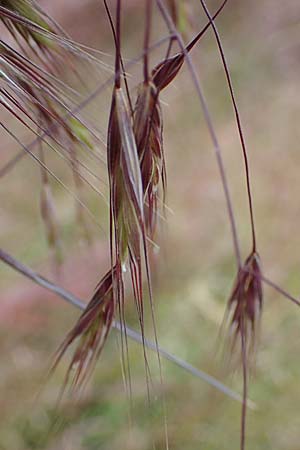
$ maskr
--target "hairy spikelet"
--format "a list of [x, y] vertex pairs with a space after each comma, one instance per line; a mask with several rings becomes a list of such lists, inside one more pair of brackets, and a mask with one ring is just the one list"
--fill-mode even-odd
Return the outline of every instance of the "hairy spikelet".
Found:
[[233, 339], [233, 349], [236, 345], [238, 340], [243, 340], [245, 344], [245, 352], [248, 357], [250, 353], [254, 348], [255, 339], [258, 329], [263, 303], [263, 295], [261, 279], [260, 259], [258, 254], [254, 251], [246, 260], [243, 266], [239, 271], [230, 297], [228, 301], [228, 312], [230, 316], [230, 334]]
[[[200, 40], [210, 26], [209, 22], [188, 44], [185, 48], [185, 52], [181, 52], [171, 57], [166, 58], [158, 64], [156, 66], [152, 71], [152, 78], [155, 85], [159, 91], [160, 91], [166, 87], [172, 82], [179, 72], [183, 65], [185, 56], [185, 53], [189, 53]], [[213, 14], [212, 20], [214, 20], [220, 13], [224, 7], [228, 0], [223, 0], [223, 2], [214, 15]]]
[[[114, 88], [109, 122], [107, 148], [108, 169], [110, 182], [111, 226], [112, 233], [111, 240], [115, 246], [112, 255], [114, 262], [119, 269], [116, 273], [116, 293], [119, 300], [118, 302], [121, 306], [123, 302], [122, 294], [123, 290], [122, 271], [128, 256], [131, 263], [136, 269], [137, 273], [141, 274], [141, 237], [143, 236], [144, 222], [143, 189], [138, 155], [135, 138], [132, 127], [132, 122], [126, 101], [121, 88]], [[135, 290], [141, 293], [141, 286], [139, 281], [138, 281]], [[140, 275], [136, 279], [140, 280]]]
[[174, 79], [179, 72], [183, 64], [184, 60], [184, 54], [181, 53], [160, 62], [157, 66], [153, 69], [152, 74], [153, 81], [158, 90], [161, 90], [168, 86]]
[[78, 341], [66, 374], [64, 388], [70, 383], [71, 389], [75, 391], [80, 388], [91, 372], [94, 364], [101, 352], [111, 329], [115, 312], [115, 302], [113, 292], [113, 279], [115, 268], [107, 272], [98, 285], [95, 293], [84, 312], [82, 314], [75, 325], [70, 331], [58, 349], [52, 369], [54, 370], [70, 345], [76, 340]]
[[161, 182], [163, 194], [163, 203], [165, 196], [166, 173], [163, 146], [163, 127], [162, 116], [159, 98], [159, 92], [152, 81], [142, 83], [139, 87], [134, 113], [134, 122], [133, 127], [136, 140], [138, 154], [140, 163], [143, 188], [146, 230], [149, 236], [153, 238], [154, 236], [158, 213], [159, 185]]
[[[99, 355], [104, 344], [103, 329], [108, 329], [108, 324], [104, 327], [102, 307], [109, 308], [109, 317], [112, 322], [116, 309], [124, 326], [124, 285], [123, 270], [129, 262], [133, 290], [143, 335], [142, 255], [144, 258], [151, 306], [152, 300], [146, 236], [154, 237], [158, 212], [158, 200], [161, 191], [163, 195], [162, 203], [164, 203], [166, 183], [166, 174], [163, 147], [163, 124], [159, 96], [160, 92], [174, 80], [184, 62], [184, 52], [164, 60], [155, 67], [150, 76], [148, 72], [148, 57], [144, 57], [144, 82], [140, 84], [134, 111], [131, 112], [121, 86], [120, 17], [120, 2], [117, 3], [116, 31], [113, 25], [109, 10], [105, 1], [106, 7], [112, 27], [116, 46], [115, 77], [115, 84], [113, 89], [107, 136], [107, 161], [110, 196], [110, 239], [111, 261], [113, 269], [109, 276], [110, 289], [106, 298], [108, 302], [104, 301], [98, 290], [81, 317], [62, 345], [58, 358], [60, 359], [70, 344], [78, 337], [79, 344], [72, 359], [68, 373], [77, 364], [74, 382], [76, 386], [82, 385], [91, 367], [90, 361], [95, 361]], [[185, 51], [190, 51], [206, 30], [202, 30], [187, 47]], [[150, 18], [145, 33], [145, 49], [148, 50]], [[94, 335], [97, 331], [102, 345], [94, 345]], [[147, 3], [147, 13], [149, 17], [151, 2]], [[176, 8], [176, 2], [170, 2], [171, 7]], [[107, 275], [103, 280], [106, 284]], [[94, 311], [100, 313], [100, 318]]]
[[114, 87], [108, 130], [107, 154], [110, 189], [111, 217], [111, 251], [114, 262], [113, 269], [106, 274], [99, 284], [95, 294], [84, 312], [59, 348], [53, 368], [54, 370], [69, 346], [78, 338], [79, 342], [74, 353], [66, 376], [65, 385], [68, 383], [73, 369], [74, 373], [71, 384], [73, 388], [81, 388], [93, 368], [93, 364], [99, 356], [109, 333], [117, 307], [122, 321], [124, 310], [124, 291], [123, 268], [128, 258], [130, 265], [135, 296], [138, 301], [138, 307], [141, 315], [142, 288], [141, 283], [141, 237], [144, 224], [143, 191], [138, 155], [131, 120], [126, 101], [121, 88]]

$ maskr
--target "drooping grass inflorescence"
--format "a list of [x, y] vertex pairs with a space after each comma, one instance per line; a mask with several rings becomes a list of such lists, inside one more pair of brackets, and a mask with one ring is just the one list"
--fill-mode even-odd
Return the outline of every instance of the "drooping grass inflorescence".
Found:
[[136, 140], [141, 169], [144, 199], [146, 228], [148, 236], [153, 240], [154, 237], [158, 214], [158, 207], [159, 187], [161, 183], [163, 194], [163, 203], [165, 198], [166, 178], [165, 159], [163, 149], [163, 122], [158, 90], [152, 80], [146, 80], [139, 85], [137, 98], [134, 113], [134, 132]]
[[[112, 281], [112, 293], [116, 307], [114, 311], [119, 313], [121, 323], [125, 320], [124, 309], [125, 300], [124, 271], [128, 264], [131, 274], [132, 286], [142, 332], [144, 336], [143, 274], [143, 260], [145, 261], [150, 300], [152, 304], [147, 242], [147, 238], [153, 239], [158, 215], [157, 207], [159, 196], [159, 186], [162, 190], [164, 203], [166, 180], [166, 174], [163, 147], [163, 130], [162, 115], [159, 97], [160, 91], [171, 83], [181, 68], [184, 60], [184, 52], [160, 62], [150, 73], [148, 66], [148, 53], [150, 22], [145, 32], [144, 55], [144, 81], [139, 85], [136, 103], [132, 113], [127, 91], [126, 96], [122, 87], [122, 62], [120, 44], [120, 3], [117, 3], [116, 31], [110, 17], [116, 48], [115, 77], [109, 119], [107, 137], [107, 163], [110, 193], [110, 235], [111, 263], [113, 268]], [[187, 51], [191, 50], [209, 27], [209, 22], [187, 46]], [[75, 338], [66, 340], [65, 350], [78, 335], [75, 326], [72, 331]], [[75, 353], [85, 357], [85, 353], [79, 352], [83, 342], [79, 340]], [[225, 0], [214, 16], [220, 13], [226, 2]], [[94, 312], [96, 321], [96, 306], [94, 301]], [[100, 310], [102, 300], [98, 297]], [[86, 331], [83, 327], [82, 334]]]
[[243, 374], [243, 399], [241, 419], [240, 449], [244, 450], [246, 441], [246, 406], [248, 391], [248, 381], [251, 358], [256, 349], [256, 345], [263, 305], [262, 275], [259, 256], [256, 252], [252, 252], [239, 270], [234, 285], [233, 289], [228, 301], [227, 310], [226, 314], [229, 318], [229, 337], [231, 344], [231, 349], [233, 353], [239, 350]]
[[[112, 313], [118, 311], [121, 323], [124, 323], [124, 272], [128, 259], [132, 275], [133, 289], [135, 294], [140, 320], [142, 325], [142, 263], [141, 246], [146, 247], [146, 240], [144, 218], [143, 189], [138, 155], [133, 128], [131, 111], [121, 85], [120, 20], [120, 1], [117, 5], [116, 38], [116, 50], [115, 81], [112, 96], [107, 135], [107, 162], [110, 196], [110, 243], [112, 268], [110, 277], [111, 287], [111, 300], [115, 306]], [[94, 318], [94, 325], [97, 330], [98, 309], [102, 310], [103, 298], [98, 296], [92, 298], [93, 308], [89, 317], [92, 324]], [[84, 342], [80, 339], [77, 345], [76, 354], [86, 361], [86, 352], [81, 351], [82, 345], [87, 345], [93, 355], [98, 345], [90, 345], [90, 341]], [[65, 350], [78, 335], [76, 325], [70, 333], [74, 339], [66, 338], [63, 352], [58, 355], [60, 359]], [[103, 283], [107, 282], [105, 276], [97, 288], [101, 291]], [[84, 335], [87, 331], [84, 324], [80, 334]], [[80, 377], [80, 381], [84, 382], [84, 377]]]
[[[177, 54], [169, 56], [176, 34], [171, 35], [167, 56], [150, 71], [148, 58], [151, 21], [151, 0], [146, 1], [147, 18], [145, 28], [143, 78], [139, 85], [135, 104], [132, 108], [129, 88], [123, 89], [123, 85], [126, 81], [125, 70], [121, 55], [121, 2], [117, 1], [116, 30], [111, 20], [115, 43], [115, 78], [112, 95], [107, 134], [107, 163], [109, 186], [111, 267], [101, 280], [86, 310], [64, 340], [56, 356], [54, 367], [58, 364], [68, 347], [76, 341], [76, 347], [67, 371], [65, 386], [70, 382], [73, 390], [79, 389], [88, 377], [104, 346], [115, 316], [119, 315], [121, 326], [125, 330], [125, 270], [130, 269], [133, 292], [144, 340], [144, 300], [143, 289], [145, 268], [151, 303], [152, 299], [147, 240], [153, 242], [155, 238], [160, 205], [165, 203], [166, 191], [166, 167], [163, 142], [163, 120], [160, 93], [173, 82], [181, 69], [188, 54], [211, 25], [214, 31], [224, 67], [236, 118], [244, 158], [252, 235], [252, 250], [245, 262], [241, 262], [239, 247], [237, 241], [233, 214], [230, 210], [230, 197], [226, 192], [233, 232], [236, 251], [238, 271], [232, 292], [228, 301], [227, 314], [233, 351], [240, 349], [243, 368], [244, 390], [241, 436], [241, 449], [245, 449], [245, 419], [249, 358], [254, 348], [263, 305], [262, 274], [257, 250], [247, 152], [239, 113], [225, 56], [214, 20], [222, 10], [228, 0], [223, 2], [215, 14], [211, 16], [203, 0], [201, 4], [209, 20], [208, 24]], [[1, 20], [19, 45], [19, 51], [4, 42], [0, 42], [0, 55], [3, 65], [1, 72], [1, 104], [22, 123], [37, 134], [50, 128], [51, 132], [48, 136], [56, 146], [62, 147], [73, 173], [74, 183], [78, 198], [82, 198], [83, 180], [78, 152], [84, 127], [76, 118], [64, 119], [63, 110], [71, 109], [68, 101], [73, 92], [58, 78], [62, 50], [55, 47], [60, 38], [55, 29], [39, 9], [34, 10], [34, 3], [28, 0], [8, 0], [0, 3]], [[41, 213], [45, 223], [48, 242], [51, 247], [59, 249], [60, 241], [51, 187], [46, 166], [46, 152], [40, 140], [41, 181]], [[176, 25], [178, 18], [176, 1], [168, 1], [169, 10]], [[77, 218], [89, 238], [80, 202], [77, 211]], [[71, 53], [79, 49], [65, 37], [60, 41], [69, 46]], [[217, 140], [211, 132], [216, 151], [220, 159]], [[221, 174], [226, 191], [227, 184], [222, 168]], [[36, 63], [30, 60], [30, 51], [34, 55]]]
[[[162, 196], [160, 203], [165, 204], [166, 188], [166, 170], [163, 141], [163, 118], [160, 101], [160, 93], [165, 88], [173, 81], [183, 65], [185, 56], [183, 52], [171, 57], [168, 57], [156, 65], [149, 75], [148, 73], [147, 50], [147, 46], [144, 47], [144, 80], [138, 87], [138, 94], [134, 110], [134, 129], [140, 162], [142, 177], [145, 202], [146, 228], [149, 236], [153, 239], [158, 216], [159, 189], [161, 186]], [[195, 37], [186, 47], [187, 52], [191, 51], [192, 49], [205, 33], [209, 26], [209, 23]], [[217, 17], [225, 5], [227, 0], [225, 0], [213, 17]], [[175, 4], [171, 4], [171, 10], [174, 10]]]
[[263, 293], [261, 277], [262, 276], [260, 259], [258, 253], [254, 252], [245, 260], [243, 265], [238, 272], [231, 294], [228, 301], [228, 307], [230, 336], [232, 339], [232, 350], [241, 345], [242, 338], [245, 343], [246, 358], [249, 359], [251, 353], [255, 348], [255, 342], [263, 306]]
[[99, 356], [112, 326], [116, 306], [113, 291], [113, 279], [115, 268], [109, 270], [99, 283], [93, 296], [87, 307], [68, 334], [57, 351], [52, 369], [53, 371], [70, 345], [78, 338], [77, 346], [67, 370], [63, 388], [70, 384], [72, 390], [76, 390], [80, 388], [86, 380], [90, 374], [94, 364]]
[[250, 178], [250, 173], [247, 150], [240, 115], [234, 91], [229, 69], [218, 30], [204, 0], [200, 0], [202, 7], [212, 26], [212, 29], [215, 36], [221, 59], [235, 115], [236, 122], [243, 155], [245, 170], [246, 183], [250, 220], [252, 244], [252, 251], [242, 266], [239, 267], [233, 291], [228, 301], [228, 309], [232, 313], [231, 328], [233, 328], [233, 348], [238, 339], [242, 355], [244, 402], [242, 409], [241, 424], [241, 450], [244, 450], [245, 446], [246, 418], [246, 409], [245, 405], [247, 394], [249, 363], [249, 351], [254, 349], [255, 338], [258, 332], [258, 326], [263, 304], [263, 297], [260, 264], [260, 259], [257, 251], [257, 247], [252, 196]]

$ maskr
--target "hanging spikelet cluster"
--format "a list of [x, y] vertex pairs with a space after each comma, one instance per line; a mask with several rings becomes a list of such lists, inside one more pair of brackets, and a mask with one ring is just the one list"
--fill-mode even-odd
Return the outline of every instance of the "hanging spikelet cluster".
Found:
[[[107, 163], [110, 193], [110, 242], [112, 271], [110, 279], [111, 285], [111, 301], [114, 306], [111, 311], [119, 313], [121, 323], [124, 319], [125, 292], [124, 281], [124, 271], [129, 266], [134, 297], [142, 332], [144, 320], [143, 289], [143, 264], [145, 264], [150, 301], [152, 303], [147, 240], [153, 240], [159, 215], [158, 204], [164, 204], [166, 185], [166, 172], [163, 145], [163, 121], [159, 93], [173, 81], [183, 65], [185, 52], [163, 59], [148, 75], [148, 65], [147, 56], [144, 60], [144, 80], [140, 83], [134, 108], [131, 111], [131, 99], [127, 98], [121, 86], [122, 77], [120, 69], [122, 65], [120, 47], [120, 32], [117, 19], [117, 30], [113, 30], [115, 38], [116, 50], [115, 84], [113, 89], [107, 135]], [[111, 316], [101, 315], [104, 300], [102, 293], [108, 279], [108, 275], [102, 279], [96, 292], [88, 307], [90, 321], [83, 321], [84, 314], [65, 339], [58, 354], [57, 363], [71, 343], [78, 337], [77, 344], [70, 368], [75, 368], [74, 379], [84, 382], [81, 367], [86, 367], [86, 373], [97, 355], [98, 357], [112, 323]], [[91, 334], [89, 330], [99, 326], [99, 314], [104, 319], [106, 334], [97, 334], [93, 340], [80, 338]], [[200, 39], [208, 28], [209, 24], [188, 44], [185, 51], [189, 52]], [[215, 15], [219, 14], [226, 2], [225, 0]], [[78, 369], [82, 375], [78, 377]], [[147, 44], [144, 53], [147, 54]], [[89, 308], [93, 302], [93, 309]]]
[[[104, 346], [116, 315], [119, 315], [121, 331], [125, 329], [125, 271], [130, 270], [132, 289], [144, 343], [144, 306], [143, 283], [147, 283], [154, 330], [156, 335], [153, 311], [148, 242], [152, 244], [156, 240], [157, 222], [166, 198], [166, 167], [163, 142], [163, 118], [160, 98], [161, 92], [175, 80], [183, 65], [187, 55], [199, 41], [208, 28], [212, 26], [218, 45], [234, 110], [244, 158], [252, 235], [252, 252], [242, 265], [234, 217], [224, 169], [216, 136], [207, 111], [205, 115], [216, 152], [229, 212], [237, 261], [238, 271], [227, 306], [227, 315], [233, 351], [240, 347], [243, 370], [243, 403], [241, 433], [241, 450], [244, 450], [248, 368], [249, 358], [254, 349], [263, 305], [262, 278], [259, 256], [257, 252], [247, 153], [232, 84], [221, 43], [214, 21], [226, 4], [225, 0], [212, 17], [209, 12], [204, 0], [199, 0], [210, 22], [184, 48], [177, 30], [183, 28], [182, 2], [175, 0], [166, 0], [167, 8], [158, 0], [157, 4], [172, 35], [169, 44], [166, 57], [150, 71], [148, 59], [151, 22], [151, 0], [146, 0], [146, 20], [144, 46], [144, 77], [138, 85], [136, 101], [133, 109], [121, 54], [121, 0], [117, 0], [116, 27], [112, 20], [106, 0], [103, 0], [107, 11], [115, 42], [115, 79], [112, 95], [107, 134], [107, 164], [109, 184], [110, 246], [111, 266], [99, 283], [94, 294], [87, 307], [58, 349], [54, 363], [53, 370], [70, 346], [75, 343], [75, 349], [68, 367], [64, 387], [70, 385], [72, 390], [78, 390], [88, 378]], [[74, 69], [71, 56], [78, 54], [86, 59], [95, 59], [65, 35], [57, 24], [48, 17], [34, 0], [1, 0], [0, 5], [0, 20], [13, 40], [14, 46], [0, 40], [0, 104], [39, 138], [39, 161], [41, 169], [40, 207], [49, 245], [55, 252], [57, 261], [61, 261], [61, 245], [59, 227], [49, 175], [45, 145], [61, 153], [71, 168], [77, 199], [77, 221], [83, 230], [86, 240], [91, 239], [84, 214], [82, 198], [84, 185], [81, 170], [82, 164], [78, 155], [80, 147], [92, 148], [93, 144], [84, 125], [72, 112], [74, 90], [60, 80], [64, 64]], [[183, 51], [171, 56], [172, 45], [177, 38]], [[199, 86], [198, 92], [204, 111], [206, 107]], [[144, 351], [146, 367], [148, 361]]]
[[143, 82], [139, 87], [134, 113], [133, 129], [136, 140], [143, 186], [144, 203], [145, 211], [145, 224], [148, 235], [152, 239], [154, 238], [155, 228], [157, 222], [158, 212], [159, 184], [161, 183], [163, 195], [163, 203], [165, 198], [166, 178], [165, 160], [163, 149], [163, 125], [161, 108], [159, 98], [159, 92], [153, 82]]
[[111, 225], [112, 261], [117, 265], [115, 294], [121, 307], [123, 302], [123, 283], [122, 270], [126, 264], [127, 258], [129, 258], [131, 266], [135, 268], [137, 274], [135, 292], [141, 292], [142, 288], [140, 283], [141, 277], [141, 240], [145, 242], [144, 217], [143, 192], [141, 174], [135, 138], [128, 106], [121, 88], [115, 87], [113, 93], [108, 131], [107, 150], [111, 208]]
[[256, 252], [252, 252], [238, 272], [231, 295], [228, 301], [228, 311], [230, 315], [230, 329], [233, 340], [233, 348], [243, 340], [245, 344], [245, 349], [246, 357], [250, 356], [250, 352], [255, 349], [255, 339], [257, 335], [263, 303], [263, 294], [261, 280], [260, 257]]
[[72, 377], [71, 385], [72, 389], [80, 388], [88, 376], [104, 345], [112, 324], [116, 307], [113, 292], [113, 277], [115, 273], [115, 269], [111, 269], [103, 278], [99, 283], [95, 293], [87, 307], [78, 320], [74, 328], [70, 331], [57, 351], [53, 369], [54, 370], [64, 353], [74, 340], [78, 338], [79, 342], [70, 362], [65, 379], [65, 386]]

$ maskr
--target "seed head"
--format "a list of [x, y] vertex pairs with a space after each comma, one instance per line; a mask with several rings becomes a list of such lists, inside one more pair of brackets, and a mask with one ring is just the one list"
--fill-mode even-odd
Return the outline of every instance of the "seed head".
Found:
[[253, 251], [246, 260], [243, 266], [239, 271], [236, 279], [232, 293], [228, 301], [228, 310], [231, 315], [230, 324], [233, 335], [233, 345], [234, 347], [238, 338], [239, 337], [243, 338], [246, 345], [246, 350], [247, 354], [253, 348], [263, 304], [263, 295], [261, 279], [260, 259], [257, 253]]
[[56, 367], [66, 351], [77, 338], [78, 342], [66, 374], [64, 389], [69, 383], [71, 377], [71, 389], [75, 391], [80, 388], [90, 374], [94, 364], [100, 355], [110, 331], [112, 325], [115, 312], [115, 301], [114, 301], [112, 280], [115, 268], [107, 272], [98, 285], [95, 293], [84, 312], [82, 314], [75, 325], [68, 334], [59, 348], [52, 368], [52, 372]]

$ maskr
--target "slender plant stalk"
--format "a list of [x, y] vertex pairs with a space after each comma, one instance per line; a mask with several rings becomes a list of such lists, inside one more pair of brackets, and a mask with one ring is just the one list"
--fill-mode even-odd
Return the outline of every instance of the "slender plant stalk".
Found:
[[275, 283], [271, 280], [267, 278], [263, 275], [261, 275], [261, 279], [264, 283], [272, 288], [276, 291], [299, 307], [300, 307], [300, 301], [285, 290], [281, 287]]
[[151, 26], [152, 18], [152, 0], [145, 0], [146, 2], [145, 26], [144, 41], [144, 57], [143, 62], [144, 66], [144, 79], [145, 83], [149, 83], [149, 66], [148, 62], [150, 35]]
[[[131, 112], [131, 114], [133, 114], [133, 110], [131, 98], [128, 83], [125, 67], [122, 56], [121, 55], [121, 59], [122, 75], [124, 80], [126, 92], [127, 97]], [[109, 6], [108, 8], [107, 0], [103, 0], [104, 5], [108, 18], [112, 32], [115, 44], [116, 47], [117, 45], [117, 39], [114, 25], [110, 11]]]
[[248, 389], [248, 368], [246, 352], [247, 352], [246, 347], [246, 337], [245, 320], [243, 316], [241, 327], [241, 344], [242, 360], [243, 382], [243, 399], [241, 417], [241, 423], [240, 446], [240, 450], [245, 450], [246, 426], [246, 414], [247, 410], [246, 406]]
[[[253, 205], [250, 181], [250, 174], [247, 151], [239, 112], [228, 65], [226, 59], [218, 30], [204, 0], [200, 0], [202, 7], [212, 26], [223, 65], [228, 86], [235, 114], [237, 126], [243, 154], [245, 169], [247, 192], [251, 226], [252, 242], [252, 253], [256, 254], [256, 237], [254, 221]], [[247, 395], [248, 381], [247, 379], [248, 375], [247, 354], [246, 346], [247, 330], [245, 322], [245, 316], [243, 316], [241, 326], [241, 342], [242, 360], [243, 382], [243, 398], [246, 399]], [[246, 409], [244, 403], [243, 405], [241, 415], [241, 441], [240, 446], [241, 450], [245, 450], [246, 420]]]
[[[164, 390], [164, 383], [162, 369], [157, 332], [153, 299], [151, 283], [150, 267], [148, 257], [147, 248], [147, 244], [144, 240], [144, 252], [148, 287], [152, 322], [158, 362], [160, 383], [162, 390], [162, 402], [164, 426], [165, 440], [166, 450], [169, 450], [169, 440], [167, 416], [167, 408]], [[143, 62], [144, 80], [144, 87], [149, 86], [149, 52], [150, 36], [152, 20], [152, 14], [153, 0], [145, 0], [146, 4], [145, 13], [145, 21], [144, 44], [144, 58]], [[140, 157], [141, 173], [143, 178], [141, 155], [138, 156]], [[155, 99], [153, 110], [155, 109], [157, 98]], [[150, 130], [151, 128], [152, 118], [151, 116], [150, 123]], [[146, 136], [147, 142], [150, 136]], [[149, 148], [149, 141], [147, 146]], [[143, 188], [145, 192], [144, 185]]]
[[186, 59], [193, 83], [200, 101], [204, 115], [213, 144], [225, 196], [227, 208], [231, 229], [235, 254], [237, 266], [240, 270], [241, 267], [241, 255], [234, 213], [226, 174], [221, 151], [217, 136], [205, 98], [200, 84], [199, 79], [192, 62], [189, 54], [184, 45], [183, 40], [180, 34], [177, 30], [168, 12], [163, 0], [156, 0], [156, 2], [163, 18], [170, 31], [175, 37], [179, 45], [181, 50], [184, 54]]
[[121, 66], [120, 68], [121, 62], [121, 30], [121, 0], [117, 0], [116, 9], [116, 47], [115, 54], [116, 52], [115, 61], [115, 87], [120, 89], [121, 85]]
[[246, 144], [244, 136], [243, 129], [241, 122], [240, 114], [235, 96], [232, 82], [229, 69], [223, 48], [218, 30], [215, 24], [214, 19], [211, 15], [204, 0], [200, 0], [200, 1], [213, 29], [221, 57], [232, 102], [236, 118], [237, 126], [240, 140], [242, 148], [245, 168], [248, 201], [251, 225], [252, 241], [252, 252], [255, 253], [256, 251], [256, 237], [254, 220], [253, 203], [251, 191], [250, 174]]

